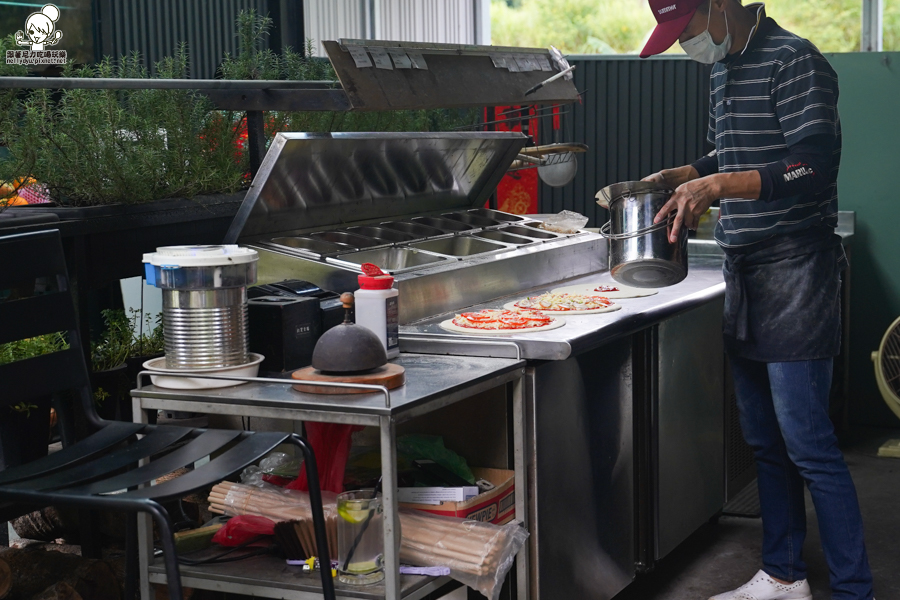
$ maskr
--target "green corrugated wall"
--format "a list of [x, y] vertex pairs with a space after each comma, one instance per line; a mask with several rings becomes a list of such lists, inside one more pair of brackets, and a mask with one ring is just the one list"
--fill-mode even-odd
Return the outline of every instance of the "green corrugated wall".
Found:
[[854, 210], [857, 215], [856, 234], [852, 251], [851, 307], [850, 326], [851, 379], [850, 415], [854, 423], [878, 426], [895, 426], [900, 424], [884, 403], [875, 383], [870, 353], [877, 348], [886, 329], [900, 314], [900, 52], [876, 53], [827, 54], [839, 77], [840, 91], [839, 107], [844, 133], [843, 155], [839, 179], [839, 201], [841, 210]]

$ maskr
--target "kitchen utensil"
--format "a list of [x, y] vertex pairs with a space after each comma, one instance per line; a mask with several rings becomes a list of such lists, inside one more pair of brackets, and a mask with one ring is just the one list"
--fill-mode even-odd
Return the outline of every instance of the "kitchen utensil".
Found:
[[[264, 359], [263, 354], [249, 353], [248, 360], [245, 364], [227, 367], [219, 367], [200, 369], [174, 369], [167, 366], [166, 357], [161, 357], [149, 360], [143, 363], [143, 368], [151, 373], [151, 383], [160, 388], [189, 390], [210, 389], [237, 386], [247, 382], [203, 378], [202, 375], [213, 375], [233, 377], [257, 377], [260, 365]], [[166, 376], [169, 373], [186, 374], [184, 373], [197, 374], [197, 377]]]
[[[405, 384], [405, 368], [390, 362], [382, 366], [363, 373], [339, 374], [329, 374], [319, 371], [313, 367], [306, 367], [295, 371], [292, 375], [293, 379], [311, 382], [332, 382], [379, 385], [383, 386], [390, 390], [397, 388]], [[293, 385], [294, 390], [306, 393], [339, 395], [344, 394], [358, 394], [373, 393], [369, 390], [361, 389], [353, 389], [319, 386], [314, 383], [306, 383]]]
[[537, 91], [546, 85], [551, 83], [570, 74], [570, 73], [576, 69], [576, 65], [572, 65], [565, 69], [530, 88], [524, 94], [525, 97]]
[[352, 322], [350, 316], [354, 298], [352, 293], [347, 292], [341, 295], [341, 301], [346, 312], [343, 324], [334, 327], [323, 334], [316, 345], [312, 357], [312, 365], [316, 370], [334, 374], [357, 373], [373, 370], [386, 364], [387, 360], [385, 349], [377, 335], [371, 331]]
[[157, 252], [145, 254], [143, 258], [147, 283], [162, 289], [164, 340], [167, 369], [195, 369], [239, 366], [248, 362], [247, 287], [256, 282], [258, 251], [233, 245], [212, 245], [208, 246], [173, 246], [157, 248]]
[[683, 227], [676, 243], [670, 243], [669, 239], [673, 218], [654, 224], [654, 217], [668, 200], [674, 191], [670, 186], [652, 182], [622, 182], [603, 188], [597, 195], [599, 205], [609, 210], [610, 220], [601, 228], [600, 233], [609, 240], [609, 264], [611, 275], [618, 282], [638, 288], [655, 288], [673, 285], [683, 280], [688, 274], [688, 231]]

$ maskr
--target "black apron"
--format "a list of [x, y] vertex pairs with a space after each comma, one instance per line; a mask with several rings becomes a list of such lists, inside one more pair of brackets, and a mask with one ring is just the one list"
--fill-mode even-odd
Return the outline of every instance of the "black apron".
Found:
[[725, 310], [723, 324], [726, 350], [732, 355], [762, 362], [781, 362], [823, 359], [839, 355], [841, 339], [841, 272], [847, 263], [840, 238], [830, 227], [818, 226], [801, 233], [772, 238], [743, 251], [727, 249], [723, 271], [726, 284]]

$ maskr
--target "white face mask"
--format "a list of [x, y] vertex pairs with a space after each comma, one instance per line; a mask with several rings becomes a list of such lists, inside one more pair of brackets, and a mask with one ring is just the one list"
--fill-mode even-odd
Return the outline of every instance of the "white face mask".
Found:
[[727, 12], [725, 15], [726, 29], [726, 35], [722, 43], [718, 45], [714, 42], [709, 30], [709, 24], [711, 17], [711, 1], [708, 21], [707, 30], [695, 37], [687, 41], [680, 44], [682, 48], [691, 59], [704, 64], [712, 64], [721, 60], [726, 56], [732, 44], [732, 36], [728, 30], [727, 17]]

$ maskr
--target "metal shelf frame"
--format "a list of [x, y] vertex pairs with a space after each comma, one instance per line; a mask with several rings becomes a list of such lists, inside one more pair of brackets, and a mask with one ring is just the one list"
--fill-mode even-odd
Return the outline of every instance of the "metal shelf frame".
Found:
[[[398, 424], [499, 386], [511, 385], [516, 519], [527, 529], [527, 480], [525, 458], [524, 360], [516, 359], [403, 354], [393, 361], [406, 369], [407, 384], [390, 391], [383, 388], [345, 384], [341, 387], [360, 387], [374, 393], [326, 395], [297, 392], [290, 387], [294, 380], [264, 379], [232, 387], [209, 390], [177, 390], [141, 385], [131, 392], [135, 422], [147, 423], [147, 410], [162, 410], [373, 426], [379, 427], [383, 481], [385, 564], [384, 596], [338, 585], [338, 598], [385, 598], [391, 600], [416, 599], [446, 582], [445, 578], [412, 579], [399, 574], [400, 533], [397, 496], [396, 429]], [[244, 575], [236, 578], [233, 573], [216, 574], [207, 567], [185, 568], [183, 583], [197, 588], [255, 595], [259, 597], [303, 599], [321, 597], [320, 586], [291, 575], [289, 590], [268, 575]], [[150, 565], [153, 554], [151, 522], [138, 516], [141, 600], [153, 599], [151, 583], [165, 583], [165, 571]], [[517, 592], [519, 600], [529, 598], [527, 546], [517, 557]]]

